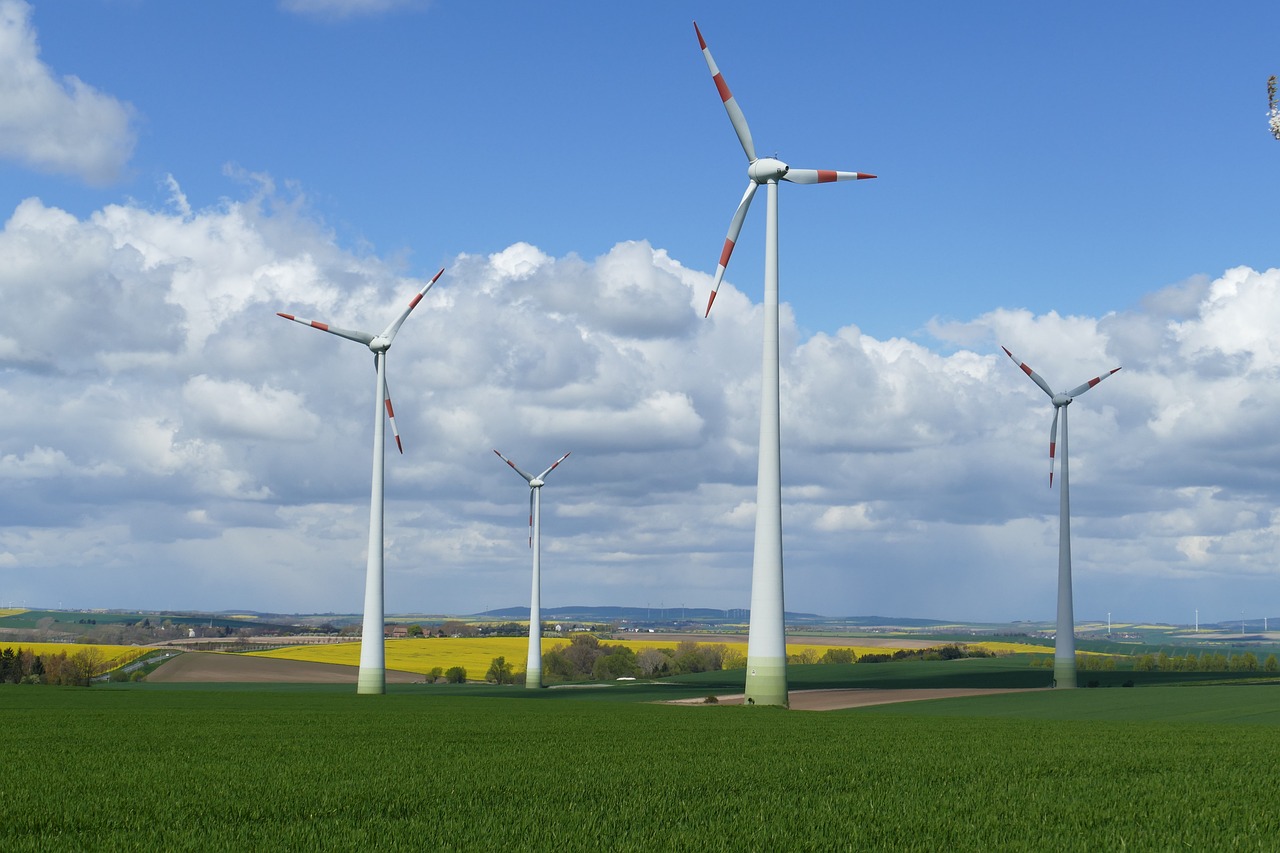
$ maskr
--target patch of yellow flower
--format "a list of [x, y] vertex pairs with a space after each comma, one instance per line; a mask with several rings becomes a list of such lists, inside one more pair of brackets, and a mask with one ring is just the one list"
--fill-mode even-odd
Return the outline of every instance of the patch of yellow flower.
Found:
[[56, 655], [63, 652], [69, 657], [90, 648], [97, 649], [108, 663], [108, 669], [125, 665], [151, 650], [142, 647], [134, 646], [79, 643], [16, 642], [0, 642], [0, 649], [12, 648], [15, 652], [20, 649], [32, 651], [36, 656]]
[[[491, 637], [487, 638], [450, 638], [390, 639], [385, 642], [386, 669], [426, 674], [436, 667], [446, 670], [461, 665], [472, 679], [481, 679], [495, 658], [501, 656], [519, 672], [524, 670], [527, 657], [528, 637]], [[302, 645], [248, 653], [263, 657], [354, 666], [359, 664], [360, 642]], [[788, 643], [787, 655], [801, 655], [817, 662], [829, 649], [850, 649], [859, 656], [867, 654], [891, 654], [897, 649], [891, 646], [861, 646], [854, 644], [843, 646]], [[676, 649], [682, 641], [653, 639], [609, 639], [600, 642], [613, 646], [625, 646], [638, 653], [644, 649]], [[1044, 648], [1007, 642], [969, 643], [998, 653], [1017, 652], [1044, 652]], [[722, 645], [744, 657], [748, 651], [746, 642], [719, 642], [713, 634], [697, 640], [700, 645]], [[569, 644], [570, 638], [544, 636], [540, 644], [543, 653]]]
[[22, 608], [0, 608], [0, 618], [21, 614], [28, 611]]

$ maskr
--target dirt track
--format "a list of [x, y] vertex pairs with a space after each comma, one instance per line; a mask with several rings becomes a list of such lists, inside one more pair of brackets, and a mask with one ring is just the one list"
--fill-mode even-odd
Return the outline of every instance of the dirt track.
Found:
[[[285, 660], [238, 654], [225, 654], [205, 652], [185, 652], [174, 657], [147, 676], [147, 682], [212, 682], [341, 683], [356, 684], [358, 667], [331, 664]], [[386, 679], [388, 683], [410, 683], [424, 681], [421, 674], [387, 670]]]

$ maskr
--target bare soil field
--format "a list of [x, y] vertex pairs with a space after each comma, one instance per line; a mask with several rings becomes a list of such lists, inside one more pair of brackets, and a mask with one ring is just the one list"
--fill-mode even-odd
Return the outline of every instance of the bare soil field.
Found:
[[[789, 691], [789, 706], [791, 710], [825, 711], [874, 705], [944, 698], [953, 698], [1027, 691], [1023, 689], [956, 688], [950, 689], [887, 689], [854, 688], [842, 689]], [[702, 705], [712, 707], [719, 705], [742, 705], [743, 693], [717, 696], [717, 702], [713, 704], [706, 703], [705, 699], [675, 700], [672, 704]]]
[[[147, 676], [147, 682], [240, 682], [295, 683], [343, 683], [356, 684], [358, 671], [357, 667], [331, 664], [274, 659], [236, 654], [225, 654], [205, 652], [186, 652], [175, 656]], [[421, 682], [424, 677], [420, 674], [388, 670], [385, 679], [390, 683], [408, 683]]]

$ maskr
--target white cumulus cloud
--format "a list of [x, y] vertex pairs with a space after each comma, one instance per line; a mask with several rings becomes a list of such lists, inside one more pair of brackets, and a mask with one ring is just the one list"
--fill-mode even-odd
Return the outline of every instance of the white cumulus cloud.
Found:
[[72, 175], [94, 185], [110, 184], [120, 175], [133, 153], [136, 137], [132, 124], [134, 111], [129, 104], [100, 91], [72, 74], [60, 76], [40, 60], [31, 6], [23, 0], [0, 0], [0, 156], [39, 171]]
[[[18, 599], [52, 601], [69, 588], [97, 605], [357, 611], [361, 599], [375, 405], [373, 358], [364, 346], [277, 318], [278, 310], [348, 328], [381, 331], [436, 269], [415, 271], [343, 248], [298, 199], [283, 204], [266, 178], [248, 198], [201, 209], [114, 204], [80, 218], [34, 198], [18, 202], [0, 233], [0, 378], [0, 577]], [[1119, 365], [1124, 370], [1070, 404], [1076, 613], [1133, 610], [1148, 618], [1173, 618], [1274, 585], [1280, 452], [1270, 413], [1280, 409], [1279, 271], [1241, 268], [1167, 287], [1129, 311], [1088, 318], [997, 307], [978, 317], [929, 327], [937, 340], [875, 339], [853, 326], [802, 338], [786, 305], [781, 313], [784, 518], [788, 609], [840, 614], [881, 613], [976, 619], [1052, 618], [1055, 586], [1058, 492], [1047, 487], [1050, 402], [1000, 350], [1001, 343], [1064, 390]], [[528, 470], [573, 451], [543, 489], [545, 604], [622, 604], [646, 601], [743, 608], [749, 600], [759, 419], [761, 308], [727, 282], [710, 320], [700, 317], [711, 279], [643, 241], [624, 241], [596, 258], [553, 257], [523, 242], [487, 256], [459, 255], [406, 321], [387, 359], [405, 453], [386, 457], [388, 609], [455, 613], [524, 603], [528, 596], [527, 491], [491, 452], [496, 446]]]

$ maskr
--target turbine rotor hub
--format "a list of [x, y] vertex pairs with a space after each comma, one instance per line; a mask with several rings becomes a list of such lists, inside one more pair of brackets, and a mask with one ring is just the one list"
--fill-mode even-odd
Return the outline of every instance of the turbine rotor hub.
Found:
[[766, 183], [772, 180], [777, 180], [786, 175], [789, 170], [789, 166], [781, 161], [773, 158], [761, 158], [752, 162], [748, 168], [748, 176], [757, 183]]
[[1072, 403], [1073, 398], [1059, 392], [1052, 397], [1052, 402], [1055, 407], [1060, 408]]
[[545, 481], [535, 477], [529, 481], [530, 487], [535, 489], [543, 486]]
[[392, 342], [382, 335], [377, 335], [369, 342], [368, 347], [373, 353], [386, 353]]

